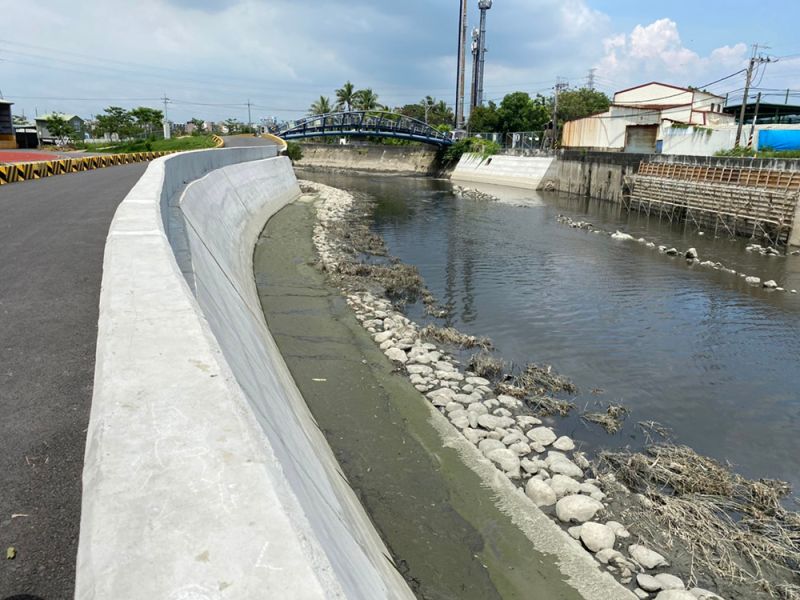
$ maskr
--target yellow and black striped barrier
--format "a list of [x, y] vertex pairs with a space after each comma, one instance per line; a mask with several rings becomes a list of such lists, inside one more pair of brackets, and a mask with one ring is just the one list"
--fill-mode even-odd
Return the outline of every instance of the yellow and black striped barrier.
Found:
[[225, 143], [224, 144], [224, 139], [218, 135], [214, 134], [212, 138], [215, 144], [214, 148], [220, 148], [224, 147]]
[[287, 142], [281, 138], [275, 135], [269, 133], [265, 133], [261, 135], [262, 138], [271, 140], [279, 147], [279, 151], [283, 152], [287, 150], [288, 146]]
[[84, 157], [71, 159], [71, 158], [46, 161], [0, 165], [0, 185], [38, 179], [52, 176], [85, 171], [119, 165], [149, 161], [159, 157], [175, 153], [171, 151], [152, 151], [132, 153], [101, 155]]

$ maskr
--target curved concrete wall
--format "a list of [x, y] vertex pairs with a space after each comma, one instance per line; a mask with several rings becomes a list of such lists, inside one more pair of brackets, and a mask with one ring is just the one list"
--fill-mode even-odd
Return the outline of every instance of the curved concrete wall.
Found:
[[94, 396], [87, 443], [76, 597], [82, 599], [139, 599], [198, 600], [230, 598], [413, 598], [412, 594], [388, 558], [387, 551], [347, 483], [295, 385], [263, 320], [252, 271], [253, 248], [266, 220], [300, 193], [287, 158], [267, 158], [277, 151], [272, 147], [202, 151], [156, 160], [117, 210], [107, 241], [101, 299]]

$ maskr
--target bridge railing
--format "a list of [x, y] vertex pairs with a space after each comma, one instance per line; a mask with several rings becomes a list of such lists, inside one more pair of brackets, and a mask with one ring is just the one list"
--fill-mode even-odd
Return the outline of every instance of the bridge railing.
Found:
[[449, 134], [440, 131], [421, 121], [401, 114], [384, 111], [349, 111], [310, 116], [289, 124], [279, 135], [284, 138], [301, 137], [311, 137], [338, 134], [347, 135], [369, 135], [415, 139], [439, 145], [449, 145], [453, 141]]

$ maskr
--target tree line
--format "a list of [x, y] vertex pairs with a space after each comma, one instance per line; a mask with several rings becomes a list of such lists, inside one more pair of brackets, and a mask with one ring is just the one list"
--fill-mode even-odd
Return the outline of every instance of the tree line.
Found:
[[[542, 131], [552, 127], [554, 98], [539, 94], [532, 96], [526, 92], [518, 91], [506, 95], [498, 105], [494, 100], [472, 110], [468, 122], [469, 133], [507, 133], [529, 131]], [[362, 110], [382, 110], [396, 112], [419, 120], [441, 129], [451, 129], [454, 121], [454, 111], [445, 102], [428, 95], [419, 102], [391, 108], [379, 102], [379, 96], [370, 88], [359, 90], [349, 81], [335, 91], [335, 102], [323, 95], [309, 106], [308, 115], [318, 115], [339, 111]], [[610, 99], [602, 92], [588, 88], [560, 91], [558, 101], [558, 120], [560, 125], [567, 121], [581, 118], [606, 111], [610, 105]]]

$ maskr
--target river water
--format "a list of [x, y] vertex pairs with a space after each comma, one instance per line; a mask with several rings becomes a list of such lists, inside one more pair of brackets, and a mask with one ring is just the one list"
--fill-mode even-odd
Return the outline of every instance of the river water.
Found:
[[[718, 261], [733, 269], [800, 290], [800, 257], [767, 257], [745, 251], [746, 240], [714, 239], [712, 231], [701, 237], [689, 229], [637, 214], [628, 214], [616, 205], [561, 195], [471, 184], [500, 198], [499, 202], [456, 197], [449, 181], [417, 178], [303, 172], [299, 176], [374, 197], [373, 229], [384, 237], [392, 255], [418, 267], [434, 296], [453, 307], [447, 323], [471, 334], [490, 336], [503, 359], [520, 365], [530, 361], [550, 364], [580, 387], [573, 416], [554, 419], [557, 432], [575, 437], [589, 452], [603, 448], [642, 447], [648, 439], [636, 422], [654, 420], [671, 430], [674, 441], [731, 464], [746, 477], [784, 479], [798, 489], [800, 470], [800, 295], [751, 288], [740, 277], [687, 263], [638, 244], [563, 226], [555, 220], [558, 213], [589, 221], [607, 230], [619, 229], [679, 249], [696, 247], [702, 260]], [[619, 434], [611, 435], [579, 418], [580, 412], [601, 412], [608, 402], [620, 403], [632, 411]], [[409, 315], [424, 322], [420, 306], [410, 306]]]

